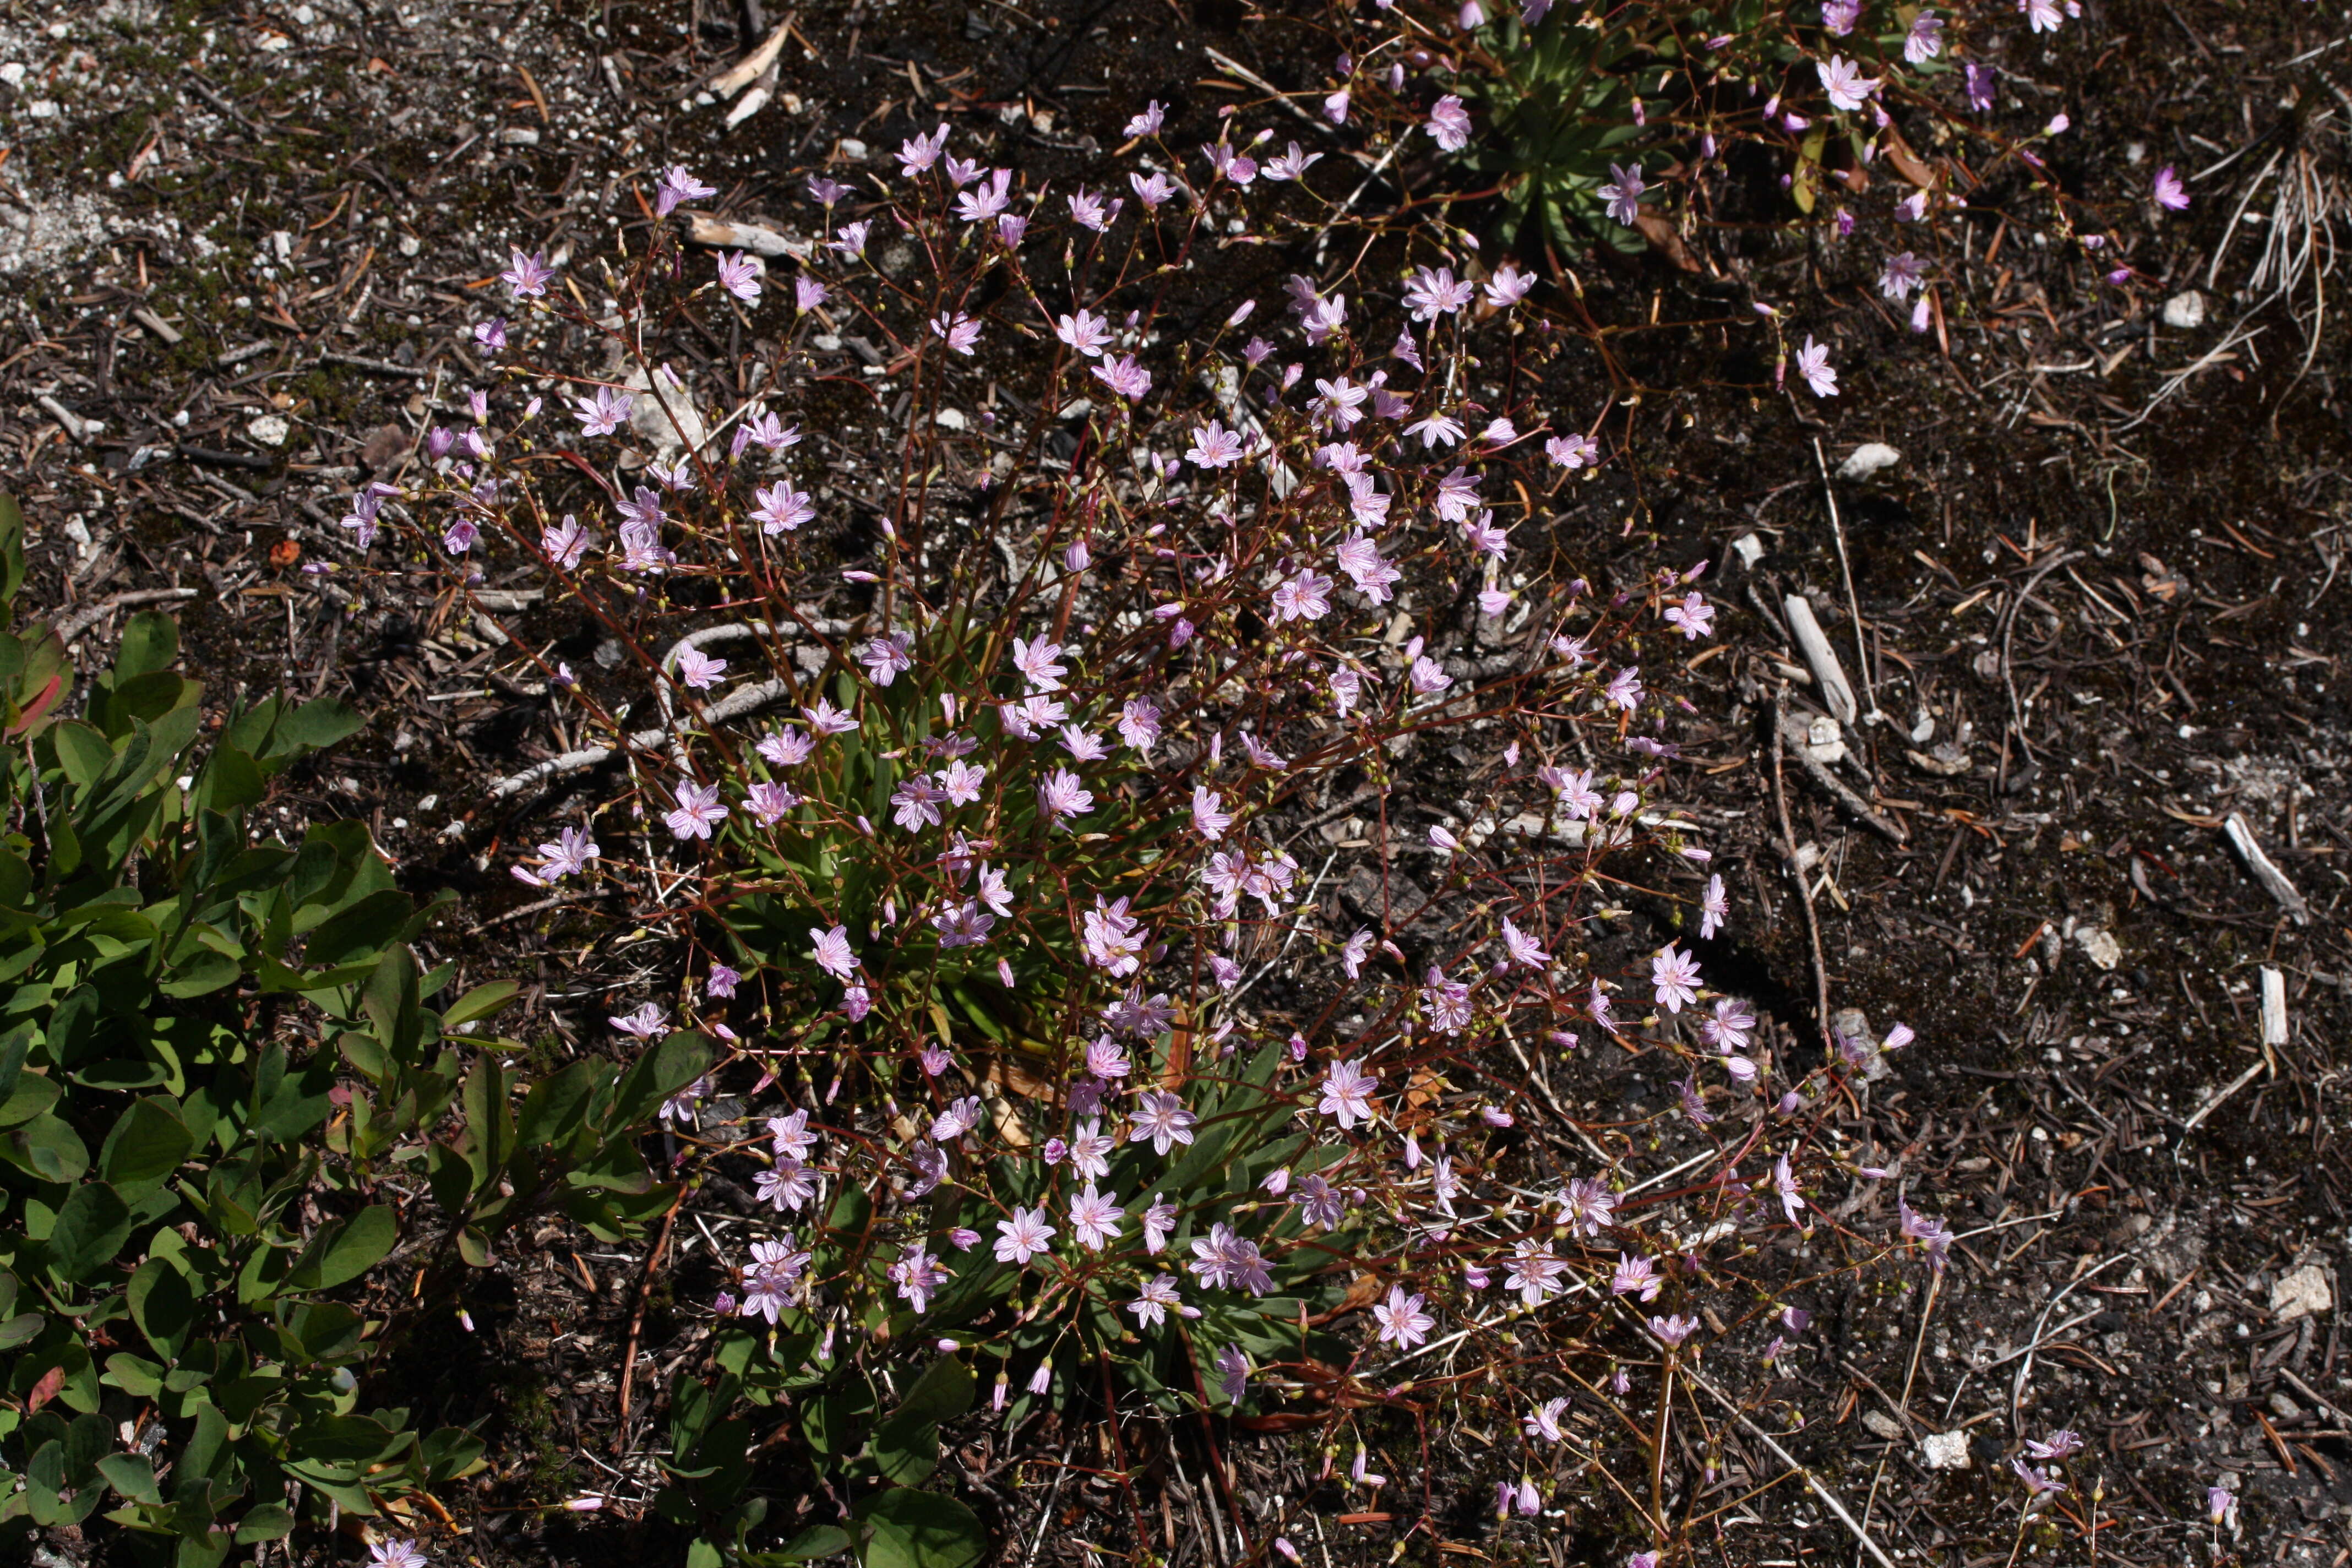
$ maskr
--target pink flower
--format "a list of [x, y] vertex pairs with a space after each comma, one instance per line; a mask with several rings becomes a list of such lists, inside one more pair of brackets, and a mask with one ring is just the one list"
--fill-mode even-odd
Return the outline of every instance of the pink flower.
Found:
[[1881, 85], [1880, 80], [1864, 77], [1860, 64], [1833, 54], [1827, 63], [1816, 61], [1816, 71], [1833, 108], [1847, 111], [1859, 110]]
[[857, 967], [857, 961], [850, 947], [845, 927], [836, 925], [828, 931], [811, 931], [814, 954], [819, 968], [845, 983], [853, 976]]
[[1408, 1294], [1402, 1286], [1392, 1286], [1385, 1303], [1376, 1303], [1371, 1310], [1379, 1328], [1378, 1337], [1381, 1342], [1394, 1344], [1401, 1350], [1412, 1348], [1425, 1342], [1435, 1322], [1433, 1317], [1423, 1310], [1424, 1298], [1419, 1294]]
[[[1185, 1108], [1176, 1094], [1151, 1089], [1140, 1094], [1129, 1140], [1133, 1142], [1150, 1142], [1158, 1154], [1166, 1155], [1172, 1143], [1192, 1144], [1197, 1116]], [[1165, 1220], [1154, 1222], [1162, 1206], [1156, 1203], [1145, 1216], [1148, 1246], [1153, 1229], [1164, 1233], [1174, 1226], [1174, 1212], [1169, 1208]]]
[[1359, 1119], [1370, 1122], [1376, 1113], [1370, 1098], [1379, 1079], [1350, 1059], [1334, 1063], [1327, 1071], [1324, 1088], [1318, 1108], [1319, 1113], [1336, 1118], [1342, 1131], [1351, 1130]]
[[537, 253], [527, 255], [516, 249], [512, 254], [509, 268], [499, 274], [499, 279], [509, 286], [511, 296], [516, 299], [542, 296], [547, 283], [552, 279], [554, 272]]
[[1073, 1235], [1087, 1248], [1098, 1251], [1120, 1235], [1119, 1222], [1126, 1212], [1109, 1198], [1098, 1194], [1094, 1184], [1090, 1181], [1079, 1196], [1072, 1201], [1070, 1221]]
[[1550, 956], [1537, 939], [1519, 930], [1507, 916], [1502, 922], [1502, 934], [1511, 962], [1521, 967], [1539, 971], [1550, 962]]
[[716, 784], [705, 785], [688, 781], [677, 786], [677, 808], [666, 814], [665, 822], [674, 836], [680, 839], [710, 839], [712, 826], [728, 816], [729, 808], [719, 801], [719, 787]]
[[634, 400], [630, 395], [607, 386], [598, 386], [593, 398], [574, 400], [576, 416], [582, 425], [583, 436], [593, 437], [610, 434], [629, 418]]
[[1218, 421], [1213, 419], [1196, 432], [1192, 447], [1186, 455], [1189, 461], [1199, 467], [1214, 468], [1227, 467], [1240, 460], [1244, 448], [1243, 437], [1239, 432], [1223, 430]]
[[1796, 357], [1796, 369], [1817, 398], [1838, 396], [1837, 372], [1831, 363], [1827, 346], [1818, 344], [1810, 334]]
[[[1700, 933], [1702, 940], [1710, 940], [1727, 919], [1728, 910], [1727, 890], [1720, 874], [1711, 874], [1700, 900], [1702, 917]], [[1721, 1013], [1721, 1004], [1717, 1010]]]
[[676, 661], [677, 674], [682, 684], [697, 689], [706, 689], [714, 684], [728, 668], [728, 660], [706, 656], [698, 648], [689, 646], [679, 649]]
[[1055, 825], [1093, 809], [1094, 798], [1078, 775], [1065, 768], [1057, 769], [1037, 786], [1040, 807]]
[[2154, 198], [2159, 206], [2171, 211], [2184, 211], [2190, 204], [2190, 198], [2174, 166], [2167, 165], [2157, 170], [2153, 184]]
[[656, 217], [667, 217], [681, 203], [703, 199], [716, 194], [716, 188], [703, 184], [682, 165], [673, 165], [661, 176], [656, 188]]
[[1024, 1266], [1034, 1257], [1045, 1255], [1056, 1230], [1045, 1222], [1043, 1207], [1032, 1210], [1015, 1206], [1010, 1218], [997, 1222], [1000, 1237], [994, 1245], [994, 1255], [998, 1260]]
[[1692, 955], [1680, 952], [1670, 942], [1653, 957], [1653, 982], [1657, 1004], [1672, 1013], [1678, 1013], [1684, 1005], [1696, 1002], [1696, 988], [1700, 982], [1699, 965]]
[[750, 515], [767, 534], [795, 531], [814, 518], [815, 509], [810, 494], [797, 490], [788, 479], [774, 485], [755, 489], [756, 507]]
[[1074, 314], [1059, 317], [1055, 334], [1063, 342], [1086, 357], [1097, 357], [1112, 340], [1108, 318], [1092, 315], [1082, 307]]
[[1611, 1287], [1612, 1295], [1636, 1294], [1645, 1303], [1654, 1300], [1664, 1283], [1653, 1262], [1645, 1258], [1635, 1258], [1621, 1252], [1620, 1259], [1612, 1273]]
[[1307, 568], [1277, 586], [1271, 599], [1279, 623], [1300, 619], [1320, 619], [1329, 609], [1328, 595], [1333, 584], [1332, 580]]
[[929, 324], [935, 335], [944, 339], [951, 351], [961, 355], [971, 356], [982, 330], [981, 324], [961, 310], [933, 318]]
[[1622, 167], [1612, 163], [1612, 183], [1599, 187], [1597, 194], [1607, 203], [1610, 215], [1622, 226], [1632, 226], [1640, 215], [1640, 197], [1647, 188], [1639, 164]]
[[1791, 1170], [1789, 1157], [1785, 1152], [1777, 1157], [1771, 1178], [1772, 1187], [1781, 1201], [1787, 1219], [1792, 1225], [1799, 1224], [1798, 1214], [1808, 1205], [1800, 1192]]
[[761, 266], [757, 259], [740, 253], [720, 253], [716, 262], [718, 280], [727, 292], [746, 303], [756, 303], [761, 295]]
[[1225, 828], [1232, 825], [1233, 816], [1221, 809], [1222, 798], [1220, 795], [1197, 784], [1193, 789], [1192, 805], [1193, 826], [1205, 839], [1213, 842], [1221, 838]]
[[1678, 605], [1670, 605], [1664, 612], [1664, 619], [1680, 628], [1687, 640], [1694, 641], [1711, 634], [1714, 610], [1698, 592], [1693, 591]]
[[893, 683], [897, 674], [913, 668], [911, 654], [912, 634], [901, 630], [876, 637], [864, 646], [857, 656], [877, 685], [887, 687]]
[[1597, 467], [1600, 458], [1598, 442], [1587, 436], [1571, 434], [1568, 436], [1552, 437], [1547, 440], [1545, 449], [1548, 458], [1552, 464], [1573, 471], [1589, 467]]
[[1440, 98], [1432, 108], [1425, 129], [1443, 149], [1449, 152], [1460, 151], [1467, 145], [1472, 121], [1459, 95], [1447, 94]]

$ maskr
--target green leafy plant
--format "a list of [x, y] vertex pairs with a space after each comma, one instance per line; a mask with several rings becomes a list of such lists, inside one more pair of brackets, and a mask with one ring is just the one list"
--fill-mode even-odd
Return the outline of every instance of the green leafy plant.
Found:
[[1633, 66], [1661, 58], [1645, 34], [1649, 7], [1637, 5], [1591, 19], [1562, 9], [1527, 29], [1515, 16], [1481, 29], [1459, 80], [1465, 94], [1483, 108], [1491, 128], [1464, 156], [1472, 168], [1494, 180], [1511, 235], [1533, 226], [1543, 241], [1565, 250], [1596, 239], [1630, 253], [1643, 248], [1642, 231], [1611, 219], [1601, 190], [1612, 183], [1612, 163], [1640, 168], [1641, 157], [1633, 145], [1645, 136]]
[[[524, 1089], [496, 1058], [520, 1044], [463, 1036], [515, 995], [513, 984], [483, 985], [435, 1012], [455, 965], [421, 973], [409, 946], [436, 912], [396, 888], [360, 823], [313, 826], [298, 845], [258, 839], [245, 821], [278, 773], [360, 726], [342, 703], [268, 701], [230, 716], [205, 747], [198, 684], [173, 673], [177, 632], [169, 616], [148, 613], [127, 623], [116, 663], [89, 680], [81, 717], [67, 717], [74, 674], [46, 627], [0, 636], [0, 685], [10, 747], [0, 758], [0, 1342], [8, 1399], [0, 1415], [0, 1538], [102, 1518], [179, 1565], [207, 1565], [334, 1511], [366, 1514], [483, 1468], [481, 1438], [461, 1428], [415, 1431], [406, 1410], [376, 1404], [364, 1383], [422, 1313], [446, 1310], [467, 1266], [488, 1263], [498, 1236], [526, 1215], [559, 1207], [603, 1237], [619, 1237], [667, 1203], [633, 1143], [656, 1108], [708, 1064], [699, 1037], [674, 1035], [632, 1067], [583, 1059]], [[430, 1252], [420, 1287], [386, 1312], [371, 1277], [401, 1249]], [[20, 517], [0, 504], [0, 600], [23, 583]], [[377, 1183], [392, 1168], [422, 1165], [437, 1215]]]

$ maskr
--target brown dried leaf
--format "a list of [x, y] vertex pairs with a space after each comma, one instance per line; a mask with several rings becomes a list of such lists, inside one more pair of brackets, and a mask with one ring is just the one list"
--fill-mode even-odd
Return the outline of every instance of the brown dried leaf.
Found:
[[1687, 272], [1696, 273], [1701, 270], [1699, 264], [1690, 253], [1676, 227], [1667, 220], [1643, 208], [1637, 215], [1635, 226], [1652, 247], [1677, 268]]
[[1935, 171], [1911, 150], [1899, 134], [1889, 126], [1882, 142], [1882, 154], [1901, 178], [1923, 190], [1936, 184]]

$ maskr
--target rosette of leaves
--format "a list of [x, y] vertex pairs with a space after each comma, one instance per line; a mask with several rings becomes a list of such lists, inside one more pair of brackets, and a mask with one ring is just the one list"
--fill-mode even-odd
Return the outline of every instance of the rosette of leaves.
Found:
[[[413, 1430], [406, 1411], [371, 1400], [364, 1380], [420, 1312], [446, 1310], [461, 1270], [523, 1215], [554, 1206], [614, 1237], [668, 1200], [638, 1158], [632, 1133], [709, 1059], [699, 1039], [677, 1036], [633, 1067], [577, 1062], [520, 1097], [492, 1055], [517, 1043], [466, 1037], [517, 989], [485, 985], [436, 1012], [455, 966], [421, 975], [407, 945], [436, 910], [399, 890], [361, 823], [313, 826], [298, 845], [256, 837], [246, 823], [277, 773], [360, 726], [341, 702], [266, 703], [233, 714], [203, 747], [199, 686], [173, 672], [177, 631], [168, 616], [147, 613], [126, 623], [117, 660], [79, 692], [59, 640], [44, 626], [0, 635], [0, 704], [11, 745], [0, 754], [0, 1556], [45, 1526], [120, 1534], [133, 1554], [203, 1568], [339, 1510], [362, 1515], [483, 1468], [483, 1441], [466, 1429]], [[385, 1167], [420, 1162], [442, 1214], [431, 1217], [375, 1181]], [[20, 517], [0, 497], [0, 604], [23, 583]], [[404, 1249], [427, 1262], [415, 1292], [374, 1289], [375, 1271]]]
[[1639, 5], [1589, 17], [1559, 5], [1530, 30], [1514, 14], [1477, 29], [1469, 40], [1454, 84], [1482, 113], [1480, 129], [1459, 156], [1469, 167], [1490, 179], [1503, 212], [1499, 226], [1507, 243], [1533, 226], [1543, 242], [1565, 251], [1596, 239], [1630, 254], [1644, 244], [1641, 229], [1616, 222], [1599, 191], [1612, 181], [1612, 164], [1641, 162], [1633, 144], [1649, 134], [1635, 113], [1641, 92], [1634, 72], [1672, 54], [1672, 34], [1663, 54], [1643, 32], [1650, 8]]
[[[1072, 831], [1053, 828], [1039, 807], [1036, 783], [1066, 757], [1003, 734], [992, 711], [974, 712], [973, 692], [1018, 699], [1019, 681], [1003, 674], [1009, 637], [1000, 623], [959, 613], [940, 616], [918, 636], [915, 668], [884, 688], [837, 668], [822, 690], [862, 720], [856, 729], [822, 738], [810, 762], [772, 775], [796, 789], [804, 801], [772, 830], [737, 805], [719, 836], [736, 869], [714, 893], [709, 910], [730, 962], [749, 972], [806, 973], [811, 930], [843, 924], [853, 933], [877, 1013], [869, 1035], [971, 1035], [1038, 1063], [1052, 1054], [1053, 1014], [1096, 987], [1076, 936], [1082, 908], [1064, 902], [1063, 888], [1131, 900], [1132, 912], [1150, 923], [1173, 891], [1156, 871], [1182, 816], [1122, 785], [1097, 786], [1094, 807]], [[970, 760], [989, 769], [982, 813], [950, 816], [989, 847], [975, 857], [1004, 870], [1018, 915], [980, 945], [945, 946], [925, 919], [959, 889], [940, 867], [941, 828], [915, 837], [889, 828], [892, 792], [904, 781], [937, 769], [925, 746], [943, 732], [941, 696], [956, 698], [963, 732], [979, 742]], [[1118, 717], [1117, 708], [1073, 714], [1081, 727], [1107, 731]], [[772, 771], [747, 748], [741, 787], [770, 778]], [[814, 1019], [803, 1045], [820, 1042], [838, 1022]], [[1012, 966], [1016, 984], [1008, 989], [997, 976], [1000, 958]], [[853, 825], [860, 816], [878, 829], [871, 834]]]

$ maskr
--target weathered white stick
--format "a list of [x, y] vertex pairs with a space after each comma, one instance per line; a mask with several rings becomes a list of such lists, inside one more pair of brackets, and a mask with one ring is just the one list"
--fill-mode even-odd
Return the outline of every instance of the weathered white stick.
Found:
[[1790, 628], [1834, 718], [1846, 726], [1856, 722], [1860, 710], [1854, 693], [1808, 601], [1801, 595], [1792, 594], [1785, 596], [1784, 611]]
[[2260, 970], [2262, 988], [2262, 1041], [2265, 1047], [2283, 1046], [2288, 1042], [2288, 1023], [2284, 981], [2282, 971], [2264, 965]]
[[2226, 838], [2257, 881], [2287, 911], [2299, 926], [2309, 924], [2308, 907], [2303, 896], [2265, 853], [2242, 813], [2231, 812], [2222, 824]]
[[687, 220], [687, 238], [696, 245], [742, 250], [770, 260], [782, 257], [805, 258], [814, 250], [814, 241], [793, 239], [780, 232], [755, 225], [723, 220], [701, 212], [690, 211], [679, 214]]
[[733, 66], [708, 81], [708, 89], [724, 100], [749, 86], [766, 72], [777, 60], [793, 21], [793, 16], [788, 16], [751, 52]]

